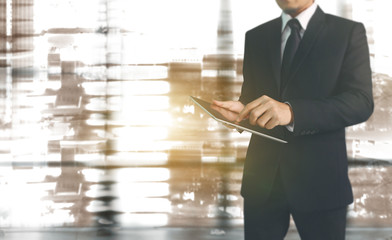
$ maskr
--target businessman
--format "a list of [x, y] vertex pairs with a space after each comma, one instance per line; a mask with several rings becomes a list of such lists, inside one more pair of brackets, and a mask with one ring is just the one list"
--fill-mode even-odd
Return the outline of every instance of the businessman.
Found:
[[366, 121], [373, 111], [372, 87], [368, 45], [363, 24], [324, 13], [313, 0], [275, 0], [283, 12], [281, 16], [246, 32], [243, 73], [244, 80], [239, 101], [214, 101], [215, 105], [238, 113], [237, 121], [249, 120], [251, 124], [258, 125], [263, 132], [287, 140], [287, 145], [254, 135], [251, 137], [245, 162], [241, 192], [244, 202], [245, 240], [268, 240], [283, 239], [287, 233], [291, 214], [302, 240], [340, 240], [345, 238], [346, 217], [347, 207], [353, 200], [352, 188], [348, 176], [348, 168], [345, 137], [345, 127]]

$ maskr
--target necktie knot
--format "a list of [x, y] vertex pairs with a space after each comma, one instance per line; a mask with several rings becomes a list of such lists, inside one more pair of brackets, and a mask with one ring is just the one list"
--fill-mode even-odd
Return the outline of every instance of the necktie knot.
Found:
[[291, 30], [291, 31], [295, 31], [299, 32], [301, 28], [301, 26], [298, 20], [299, 19], [294, 18], [290, 20], [289, 19], [288, 23], [287, 23]]

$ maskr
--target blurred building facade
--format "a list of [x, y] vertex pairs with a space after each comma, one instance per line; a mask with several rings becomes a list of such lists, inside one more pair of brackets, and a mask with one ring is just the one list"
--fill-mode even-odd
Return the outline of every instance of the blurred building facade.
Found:
[[[3, 197], [0, 201], [0, 227], [98, 226], [105, 229], [120, 225], [125, 227], [166, 226], [242, 226], [242, 199], [239, 193], [242, 175], [242, 167], [250, 135], [229, 130], [215, 122], [192, 105], [188, 95], [209, 99], [238, 99], [242, 82], [242, 58], [243, 50], [238, 42], [243, 39], [244, 32], [235, 32], [235, 22], [246, 22], [247, 17], [235, 7], [238, 3], [233, 0], [195, 1], [187, 5], [178, 0], [164, 1], [87, 0], [83, 1], [41, 0], [0, 0], [0, 7], [0, 193]], [[347, 129], [347, 139], [350, 161], [350, 172], [356, 200], [349, 210], [350, 225], [363, 227], [391, 227], [392, 213], [391, 167], [392, 155], [392, 107], [391, 103], [392, 75], [389, 68], [392, 52], [384, 40], [390, 38], [380, 23], [385, 1], [379, 0], [331, 1], [337, 14], [365, 23], [371, 52], [376, 110], [367, 122]], [[241, 4], [251, 9], [258, 1], [246, 0]], [[260, 18], [253, 26], [263, 23]]]

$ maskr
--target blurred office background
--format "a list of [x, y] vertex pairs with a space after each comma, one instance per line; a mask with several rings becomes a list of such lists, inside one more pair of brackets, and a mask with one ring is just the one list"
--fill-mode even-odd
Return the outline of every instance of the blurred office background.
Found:
[[[242, 229], [242, 199], [239, 194], [243, 164], [250, 134], [228, 130], [195, 108], [188, 95], [210, 100], [214, 98], [235, 99], [240, 95], [244, 37], [245, 31], [280, 15], [280, 10], [274, 1], [246, 0], [4, 0], [0, 1], [0, 238], [20, 229], [95, 229], [105, 235], [115, 234], [117, 229], [182, 228], [197, 227], [210, 230], [207, 235], [223, 236], [231, 229]], [[347, 144], [350, 161], [350, 174], [356, 199], [348, 211], [349, 228], [362, 230], [375, 229], [382, 238], [383, 230], [392, 228], [392, 36], [387, 18], [390, 4], [388, 0], [316, 0], [324, 11], [362, 22], [366, 25], [372, 63], [374, 94], [376, 107], [373, 115], [367, 122], [347, 129]]]

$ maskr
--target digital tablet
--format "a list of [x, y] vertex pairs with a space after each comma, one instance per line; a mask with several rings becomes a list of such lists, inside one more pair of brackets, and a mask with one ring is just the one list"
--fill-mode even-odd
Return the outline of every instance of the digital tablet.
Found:
[[258, 129], [259, 127], [250, 124], [247, 120], [240, 123], [235, 123], [235, 120], [238, 114], [230, 111], [226, 109], [222, 108], [200, 99], [192, 96], [190, 96], [191, 100], [199, 107], [205, 112], [217, 121], [237, 129], [249, 132], [278, 142], [287, 143], [287, 141], [262, 133]]

